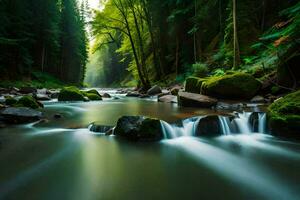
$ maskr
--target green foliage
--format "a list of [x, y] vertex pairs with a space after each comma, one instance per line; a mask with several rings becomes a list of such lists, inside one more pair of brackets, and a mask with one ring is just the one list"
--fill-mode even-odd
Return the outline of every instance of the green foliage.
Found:
[[209, 71], [207, 64], [201, 63], [196, 63], [192, 65], [193, 71], [193, 75], [201, 78], [206, 77], [208, 75]]

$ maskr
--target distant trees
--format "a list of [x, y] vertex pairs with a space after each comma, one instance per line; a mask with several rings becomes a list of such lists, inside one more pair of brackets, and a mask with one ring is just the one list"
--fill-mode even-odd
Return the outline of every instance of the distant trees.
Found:
[[24, 1], [14, 0], [2, 0], [0, 3], [0, 21], [1, 25], [0, 32], [0, 60], [1, 78], [12, 79], [25, 78], [30, 79], [32, 70], [36, 70], [49, 73], [62, 80], [69, 83], [80, 84], [83, 79], [85, 66], [87, 59], [87, 41], [83, 19], [80, 18], [80, 12], [76, 0], [28, 0]]

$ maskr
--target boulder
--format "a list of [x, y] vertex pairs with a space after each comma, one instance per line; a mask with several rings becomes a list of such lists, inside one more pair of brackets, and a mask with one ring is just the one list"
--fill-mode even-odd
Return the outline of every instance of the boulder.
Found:
[[43, 106], [43, 104], [42, 104], [36, 100], [36, 99], [29, 95], [28, 95], [21, 97], [17, 102], [17, 103], [12, 106], [19, 107], [26, 107], [34, 109], [42, 108]]
[[73, 86], [69, 87], [66, 87], [61, 90], [58, 96], [58, 101], [83, 101], [85, 100], [84, 96], [81, 91], [77, 88]]
[[265, 103], [266, 101], [264, 97], [260, 96], [256, 95], [258, 96], [253, 97], [250, 101], [250, 102], [255, 103]]
[[87, 96], [88, 100], [93, 101], [97, 101], [102, 100], [102, 97], [98, 95], [91, 93], [86, 93], [86, 98]]
[[251, 75], [244, 73], [235, 73], [231, 74], [228, 74], [223, 76], [215, 77], [211, 77], [206, 80], [202, 84], [201, 90], [202, 94], [224, 99], [249, 99], [253, 97], [259, 90], [261, 87], [261, 83], [253, 77]]
[[33, 94], [37, 93], [37, 89], [33, 87], [22, 87], [19, 89], [19, 93], [24, 94]]
[[175, 96], [177, 96], [180, 90], [181, 90], [181, 86], [174, 86], [174, 87], [170, 89], [170, 93]]
[[151, 96], [147, 94], [142, 94], [138, 97], [141, 98], [150, 98]]
[[105, 93], [101, 96], [104, 98], [111, 98], [111, 95], [107, 93]]
[[299, 134], [300, 126], [300, 90], [297, 91], [289, 94], [277, 100], [268, 107], [267, 116], [269, 127], [272, 133], [273, 134], [278, 136], [295, 138], [300, 139], [300, 132]]
[[12, 106], [18, 102], [18, 100], [10, 96], [6, 96], [5, 99], [5, 104], [9, 106]]
[[158, 98], [159, 103], [160, 102], [169, 103], [177, 103], [177, 96], [171, 95], [165, 95], [163, 96]]
[[147, 94], [150, 95], [156, 95], [162, 93], [162, 91], [161, 87], [160, 87], [157, 85], [154, 86], [147, 91]]
[[3, 109], [0, 113], [0, 116], [4, 119], [1, 119], [7, 123], [18, 124], [19, 124], [32, 122], [40, 120], [43, 116], [42, 112], [34, 110], [34, 109], [22, 107], [15, 108], [13, 107], [9, 107], [11, 108], [7, 108]]
[[219, 118], [217, 115], [213, 115], [211, 116], [207, 116], [201, 119], [200, 120], [197, 126], [196, 131], [196, 136], [207, 137], [214, 137], [223, 135], [220, 123]]
[[52, 99], [46, 94], [44, 94], [38, 93], [35, 98], [40, 101], [47, 101]]
[[185, 92], [194, 93], [200, 94], [201, 92], [201, 88], [202, 84], [205, 79], [194, 77], [190, 77], [186, 79], [185, 84]]
[[214, 98], [207, 96], [193, 93], [183, 92], [179, 92], [178, 95], [178, 100], [179, 106], [186, 107], [198, 107], [209, 108], [215, 106], [218, 102], [218, 100]]
[[124, 116], [119, 119], [115, 128], [114, 133], [117, 137], [118, 136], [134, 141], [157, 141], [162, 139], [163, 137], [163, 132], [160, 121], [161, 120], [149, 118], [141, 116]]
[[140, 95], [140, 93], [136, 91], [132, 91], [134, 92], [128, 92], [126, 95], [126, 97], [139, 97]]

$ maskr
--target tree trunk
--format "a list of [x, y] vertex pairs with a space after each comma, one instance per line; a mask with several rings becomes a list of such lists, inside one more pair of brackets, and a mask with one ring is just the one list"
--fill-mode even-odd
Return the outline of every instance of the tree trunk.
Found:
[[142, 66], [141, 67], [143, 71], [144, 76], [146, 83], [147, 86], [149, 86], [151, 85], [149, 80], [147, 71], [146, 66], [146, 58], [144, 50], [143, 40], [141, 34], [141, 33], [138, 22], [134, 5], [134, 3], [130, 0], [130, 5], [131, 9], [134, 19], [135, 27], [136, 29], [139, 42], [139, 46], [141, 53], [141, 62]]
[[[196, 32], [195, 30], [193, 35], [194, 47], [194, 63], [198, 62], [197, 61], [197, 43], [196, 36]], [[197, 14], [197, 2], [198, 1], [194, 0], [194, 14], [195, 18]]]
[[238, 41], [237, 26], [237, 19], [236, 12], [237, 14], [236, 1], [238, 0], [233, 0], [233, 27], [234, 35], [233, 33], [234, 37], [233, 42], [234, 46], [233, 51], [234, 49], [233, 63], [233, 67], [234, 69], [238, 69], [239, 68], [240, 60], [239, 45]]
[[179, 40], [177, 35], [176, 40], [176, 53], [175, 58], [176, 56], [175, 62], [176, 72], [176, 76], [178, 76], [179, 72]]

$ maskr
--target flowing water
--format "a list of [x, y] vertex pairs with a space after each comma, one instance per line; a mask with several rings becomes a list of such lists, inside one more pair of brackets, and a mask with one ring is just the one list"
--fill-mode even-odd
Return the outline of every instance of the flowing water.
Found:
[[[273, 137], [267, 133], [265, 114], [258, 113], [257, 132], [251, 125], [249, 112], [239, 113], [237, 118], [222, 116], [218, 118], [223, 135], [215, 138], [210, 138], [195, 137], [196, 127], [205, 114], [216, 114], [215, 111], [199, 109], [179, 108], [175, 105], [158, 103], [153, 99], [144, 100], [133, 98], [125, 98], [117, 96], [121, 99], [107, 100], [102, 102], [72, 103], [47, 102], [45, 108], [48, 119], [56, 113], [63, 115], [62, 119], [52, 120], [0, 129], [0, 199], [28, 199], [101, 200], [120, 199], [124, 200], [185, 199], [299, 199], [300, 193], [300, 143], [293, 141], [287, 141]], [[162, 119], [162, 126], [165, 136], [163, 141], [156, 143], [131, 143], [115, 137], [92, 133], [86, 128], [92, 122], [96, 121], [105, 125], [115, 125], [118, 118], [123, 115], [143, 115]]]

